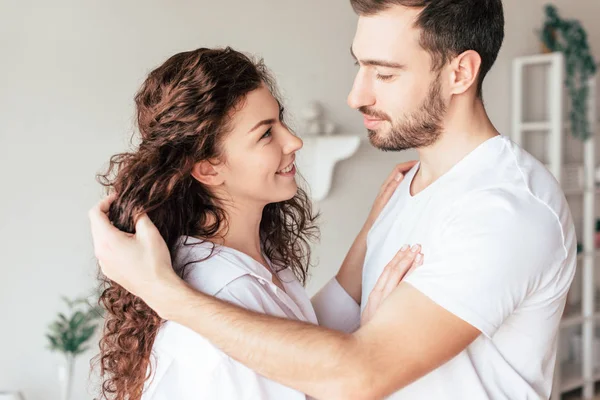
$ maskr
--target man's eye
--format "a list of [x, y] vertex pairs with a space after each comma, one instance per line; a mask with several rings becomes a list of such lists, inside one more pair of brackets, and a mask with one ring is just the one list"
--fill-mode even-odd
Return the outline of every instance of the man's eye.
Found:
[[377, 74], [377, 79], [383, 81], [388, 81], [392, 79], [393, 77], [393, 75], [385, 75]]

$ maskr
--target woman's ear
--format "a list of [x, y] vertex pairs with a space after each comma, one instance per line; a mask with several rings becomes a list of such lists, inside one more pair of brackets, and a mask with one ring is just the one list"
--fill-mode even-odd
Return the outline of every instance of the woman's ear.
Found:
[[217, 160], [202, 160], [194, 165], [192, 169], [191, 174], [197, 181], [208, 186], [218, 186], [224, 183], [224, 177], [222, 173], [222, 163]]

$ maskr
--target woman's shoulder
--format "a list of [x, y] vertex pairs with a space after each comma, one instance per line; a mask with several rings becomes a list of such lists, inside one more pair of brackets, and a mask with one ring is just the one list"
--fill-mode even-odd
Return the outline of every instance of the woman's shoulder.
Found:
[[190, 285], [196, 289], [205, 293], [213, 296], [228, 284], [242, 276], [249, 274], [251, 272], [243, 259], [234, 257], [229, 254], [221, 247], [209, 241], [199, 239], [191, 237], [182, 237], [175, 248], [173, 256], [173, 265], [177, 270], [182, 271], [183, 279]]

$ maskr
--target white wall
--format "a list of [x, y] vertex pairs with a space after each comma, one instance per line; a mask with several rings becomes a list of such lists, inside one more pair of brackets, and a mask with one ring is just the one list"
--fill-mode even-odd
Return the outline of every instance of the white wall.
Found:
[[[263, 56], [276, 75], [292, 112], [313, 99], [323, 101], [346, 133], [363, 133], [360, 116], [344, 103], [355, 71], [349, 53], [356, 18], [346, 0], [305, 0], [167, 1], [149, 0], [144, 1], [0, 0], [0, 179], [1, 185], [0, 215], [0, 389], [21, 389], [29, 400], [58, 399], [54, 357], [46, 351], [44, 334], [47, 324], [61, 307], [59, 295], [73, 296], [85, 293], [94, 285], [95, 269], [86, 213], [102, 191], [93, 179], [111, 154], [125, 149], [132, 127], [132, 97], [148, 71], [173, 53], [202, 46], [228, 45]], [[355, 157], [338, 164], [331, 195], [319, 205], [323, 214], [321, 243], [315, 250], [320, 262], [308, 287], [311, 294], [332, 276], [362, 223], [381, 181], [396, 162], [416, 157], [414, 153], [396, 154], [378, 152], [364, 143]], [[533, 29], [541, 23], [543, 1], [507, 0], [506, 4], [507, 38], [496, 66], [486, 81], [485, 98], [491, 117], [501, 131], [509, 133], [509, 97], [510, 57], [539, 51]], [[581, 18], [590, 33], [596, 54], [600, 56], [600, 26], [594, 22], [600, 11], [600, 3], [592, 0], [560, 0], [564, 15]], [[93, 398], [86, 392], [87, 362], [83, 356], [78, 365], [74, 400]]]

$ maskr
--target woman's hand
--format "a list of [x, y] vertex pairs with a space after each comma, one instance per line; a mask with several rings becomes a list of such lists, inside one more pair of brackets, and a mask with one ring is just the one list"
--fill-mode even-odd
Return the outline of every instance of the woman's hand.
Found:
[[398, 164], [392, 171], [383, 184], [376, 198], [363, 228], [363, 231], [368, 232], [371, 228], [385, 206], [388, 202], [398, 186], [403, 179], [405, 173], [409, 171], [418, 161], [410, 161], [404, 163]]
[[361, 325], [366, 324], [372, 317], [376, 311], [389, 295], [400, 283], [403, 279], [412, 269], [422, 265], [423, 261], [423, 256], [420, 252], [421, 248], [419, 244], [411, 247], [404, 245], [391, 261], [387, 264], [370, 294], [364, 311], [361, 317]]

